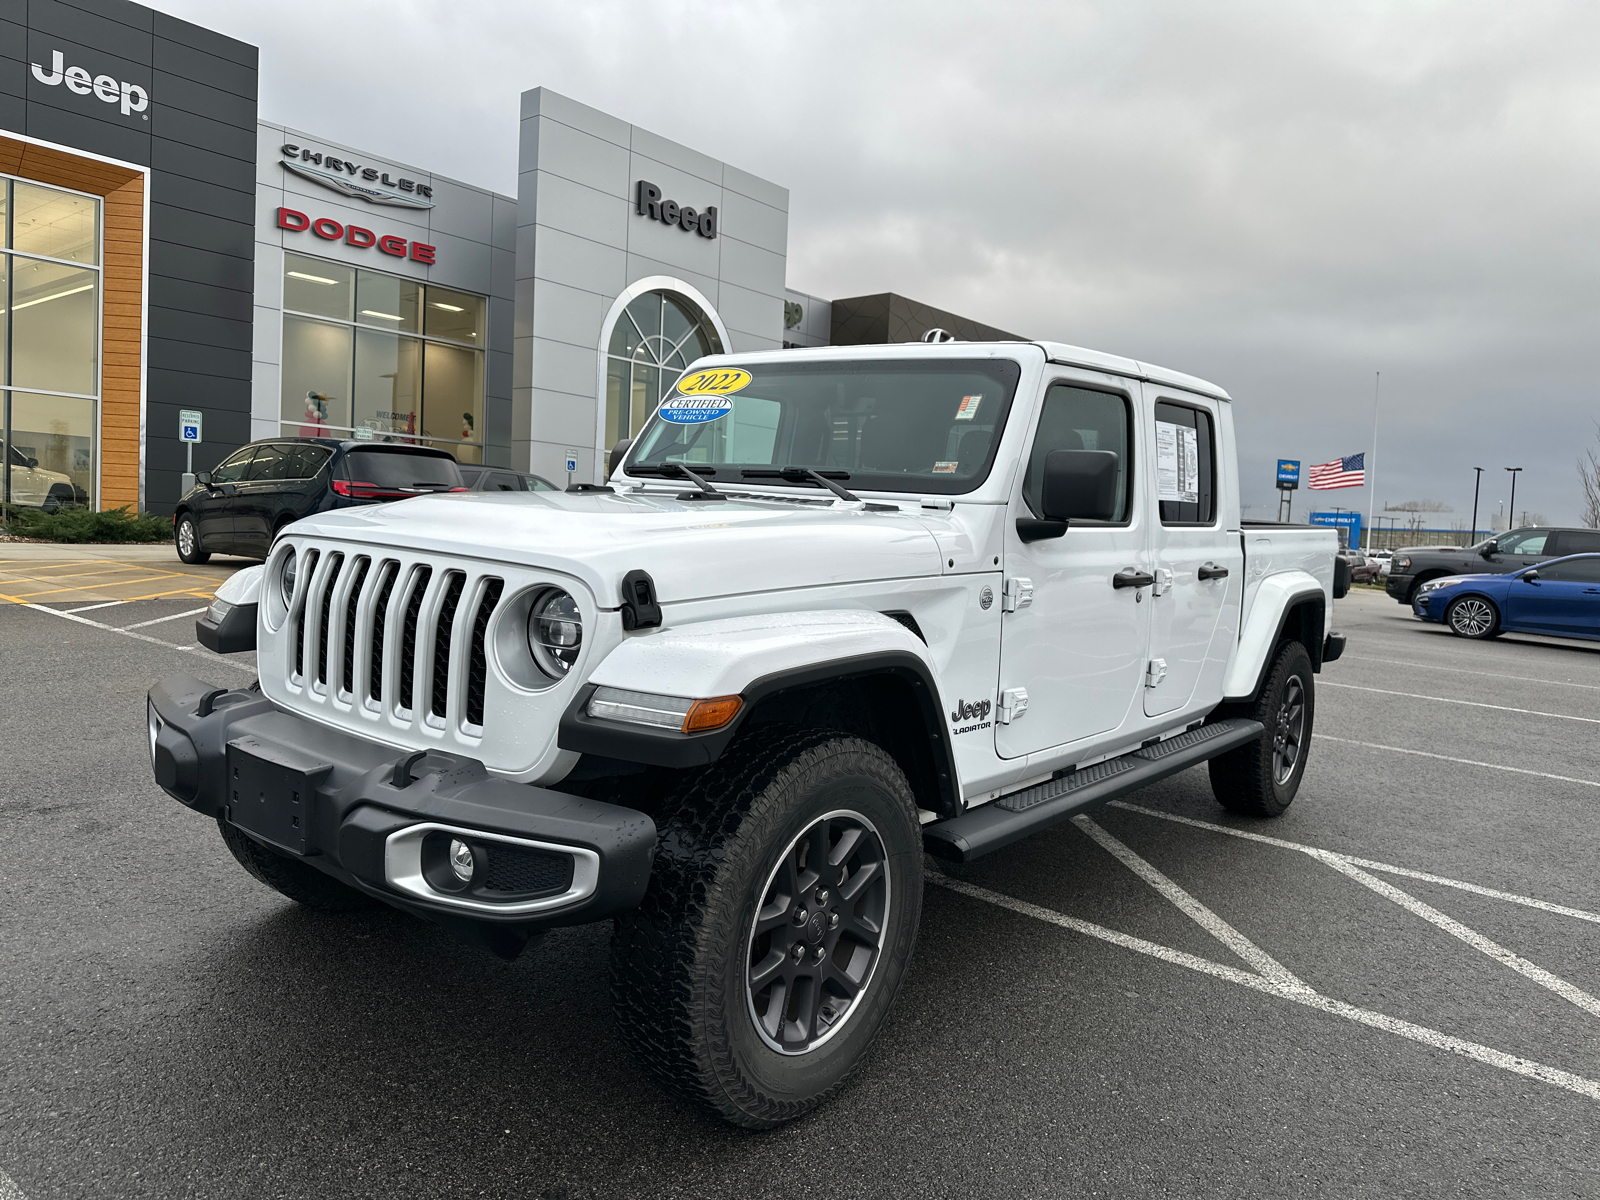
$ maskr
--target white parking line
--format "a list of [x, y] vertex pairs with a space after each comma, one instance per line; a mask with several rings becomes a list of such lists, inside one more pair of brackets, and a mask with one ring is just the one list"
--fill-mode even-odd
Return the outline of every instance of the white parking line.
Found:
[[1080, 920], [961, 881], [934, 874], [927, 877], [931, 883], [975, 899], [1174, 964], [1415, 1041], [1600, 1101], [1600, 1083], [1532, 1060], [1524, 1059], [1426, 1027], [1357, 1007], [1311, 992], [1288, 991], [1266, 978]]
[[1465, 765], [1599, 788], [1600, 782], [1533, 770], [1485, 762], [1418, 750], [1368, 742], [1316, 733], [1314, 739], [1445, 761]]
[[120, 600], [112, 600], [114, 601], [101, 602], [82, 606], [69, 610], [63, 610], [69, 614], [74, 614], [122, 604], [128, 602]]
[[1109, 806], [1175, 823], [1325, 858], [1335, 858], [1363, 868], [1446, 886], [1467, 892], [1593, 923], [1600, 924], [1600, 914], [1486, 887], [1467, 882], [1351, 855], [1336, 852], [1249, 831], [1216, 824], [1153, 809], [1121, 800], [1111, 802]]
[[134, 631], [109, 625], [81, 616], [26, 601], [13, 601], [19, 606], [81, 624], [182, 653], [197, 655], [208, 661], [251, 674], [256, 674], [254, 667], [218, 655], [199, 645], [183, 645], [171, 643]]
[[121, 627], [123, 631], [134, 630], [161, 623], [182, 618], [195, 616], [208, 611], [208, 606], [196, 609], [178, 613], [130, 625], [125, 627]]
[[1472, 707], [1600, 725], [1600, 718], [1590, 718], [1465, 700], [1402, 692], [1385, 689], [1338, 683], [1324, 680], [1319, 686], [1351, 690]]
[[1073, 819], [1080, 829], [1171, 902], [1240, 958], [1255, 968], [1258, 973], [1286, 991], [1313, 991], [1307, 985], [1228, 923], [1087, 816], [1081, 815]]
[[1476, 675], [1499, 679], [1530, 682], [1600, 691], [1600, 685], [1595, 685], [1506, 674], [1495, 672], [1449, 667], [1432, 664], [1387, 659], [1346, 653], [1342, 658], [1382, 663], [1386, 665]]

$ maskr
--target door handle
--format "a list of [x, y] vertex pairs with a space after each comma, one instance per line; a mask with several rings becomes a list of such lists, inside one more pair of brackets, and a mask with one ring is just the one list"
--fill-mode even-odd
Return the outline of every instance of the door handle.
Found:
[[1600, 588], [1586, 588], [1583, 594], [1600, 594]]
[[1229, 574], [1229, 569], [1225, 567], [1220, 567], [1212, 563], [1206, 563], [1199, 568], [1197, 573], [1199, 580], [1204, 581], [1214, 579], [1227, 578]]
[[1128, 588], [1141, 588], [1152, 585], [1154, 581], [1154, 577], [1151, 573], [1136, 569], [1126, 569], [1116, 573], [1112, 580], [1112, 586], [1117, 589]]

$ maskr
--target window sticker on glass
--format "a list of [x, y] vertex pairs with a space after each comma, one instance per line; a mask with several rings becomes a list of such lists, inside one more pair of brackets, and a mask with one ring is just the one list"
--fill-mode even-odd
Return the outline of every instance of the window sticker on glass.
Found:
[[748, 371], [735, 368], [701, 370], [685, 376], [677, 383], [677, 391], [684, 395], [727, 395], [741, 390], [750, 384], [752, 377]]
[[735, 407], [732, 400], [719, 396], [675, 395], [662, 402], [658, 411], [663, 420], [671, 423], [684, 425], [699, 424], [716, 420], [727, 415]]
[[955, 473], [959, 465], [957, 461], [937, 461], [933, 464], [932, 473]]
[[1158, 421], [1156, 427], [1158, 500], [1198, 504], [1199, 473], [1198, 437], [1195, 429], [1171, 423]]
[[982, 394], [962, 396], [954, 416], [954, 420], [973, 420], [976, 416], [981, 402], [983, 398]]

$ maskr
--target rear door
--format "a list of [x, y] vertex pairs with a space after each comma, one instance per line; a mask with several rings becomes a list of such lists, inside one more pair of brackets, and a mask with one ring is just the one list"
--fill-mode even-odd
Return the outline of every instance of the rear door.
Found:
[[1242, 589], [1243, 550], [1239, 537], [1229, 536], [1223, 527], [1219, 441], [1221, 424], [1218, 401], [1145, 385], [1149, 416], [1145, 441], [1154, 448], [1155, 468], [1146, 486], [1156, 519], [1151, 523], [1151, 559], [1156, 578], [1150, 606], [1151, 638], [1143, 695], [1144, 712], [1152, 718], [1187, 706], [1204, 678], [1208, 686], [1203, 694], [1218, 697]]
[[[1148, 517], [1141, 468], [1150, 456], [1139, 451], [1141, 397], [1135, 384], [1063, 373], [1047, 380], [1025, 467], [1016, 485], [1006, 520], [1000, 690], [1025, 689], [1027, 711], [1009, 723], [995, 722], [995, 747], [1001, 758], [1014, 758], [1117, 729], [1135, 713], [1149, 632], [1149, 587], [1116, 587], [1113, 581], [1118, 572], [1147, 571]], [[1017, 519], [1043, 517], [1039, 496], [1044, 458], [1051, 450], [1109, 450], [1119, 455], [1121, 494], [1114, 521], [1072, 523], [1063, 536], [1024, 543], [1017, 530]]]
[[1506, 597], [1508, 624], [1528, 631], [1564, 635], [1600, 636], [1600, 557], [1570, 559], [1540, 566], [1537, 580], [1519, 579], [1512, 581]]

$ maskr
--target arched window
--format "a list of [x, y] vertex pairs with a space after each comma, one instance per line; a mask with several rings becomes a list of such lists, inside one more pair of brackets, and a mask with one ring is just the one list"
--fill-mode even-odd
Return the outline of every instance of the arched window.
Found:
[[613, 326], [607, 350], [606, 405], [603, 450], [620, 439], [634, 436], [690, 363], [701, 356], [724, 351], [713, 321], [686, 297], [666, 290], [645, 292], [630, 301]]

